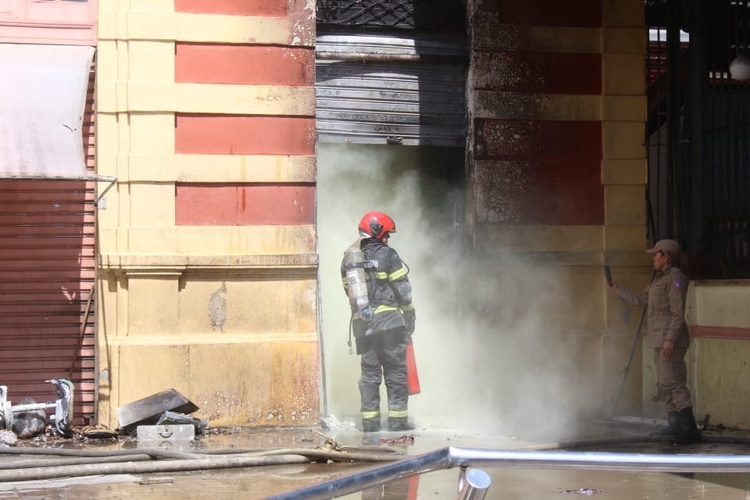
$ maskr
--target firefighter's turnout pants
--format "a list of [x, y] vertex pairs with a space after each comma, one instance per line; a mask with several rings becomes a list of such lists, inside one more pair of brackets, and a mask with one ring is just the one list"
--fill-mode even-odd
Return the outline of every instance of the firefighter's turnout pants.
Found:
[[386, 391], [388, 400], [389, 418], [406, 418], [408, 414], [407, 370], [405, 359], [405, 351], [407, 344], [406, 331], [402, 328], [388, 330], [357, 339], [358, 351], [361, 355], [361, 376], [359, 382], [363, 419], [380, 418], [380, 389], [381, 379], [385, 380]]

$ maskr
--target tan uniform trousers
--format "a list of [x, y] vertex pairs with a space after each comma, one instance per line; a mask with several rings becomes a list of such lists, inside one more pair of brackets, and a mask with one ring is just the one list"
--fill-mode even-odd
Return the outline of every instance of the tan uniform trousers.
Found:
[[665, 402], [667, 411], [680, 411], [686, 408], [692, 408], [691, 396], [686, 384], [687, 373], [686, 364], [684, 359], [687, 351], [685, 348], [679, 348], [675, 346], [673, 353], [670, 359], [665, 359], [662, 355], [662, 348], [654, 349], [658, 380], [658, 385], [665, 394], [666, 398]]

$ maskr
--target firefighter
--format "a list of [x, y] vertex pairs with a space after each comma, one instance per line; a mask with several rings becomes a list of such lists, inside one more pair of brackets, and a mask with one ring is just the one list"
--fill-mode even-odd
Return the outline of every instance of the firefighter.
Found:
[[689, 345], [688, 329], [684, 318], [688, 281], [685, 275], [679, 268], [681, 252], [679, 244], [671, 239], [658, 240], [653, 248], [646, 251], [652, 255], [656, 275], [651, 284], [639, 293], [619, 288], [616, 282], [610, 282], [605, 285], [615, 291], [620, 299], [640, 307], [647, 305], [648, 331], [646, 338], [647, 345], [656, 350], [658, 385], [664, 394], [669, 425], [660, 434], [675, 437], [678, 443], [686, 443], [700, 441], [701, 437], [694, 418], [690, 391], [687, 387], [687, 371], [684, 359]]
[[358, 226], [360, 239], [349, 250], [361, 248], [360, 266], [364, 268], [367, 299], [363, 310], [350, 292], [353, 285], [347, 278], [347, 267], [356, 266], [345, 259], [341, 267], [343, 283], [352, 307], [352, 331], [355, 337], [356, 351], [361, 357], [361, 375], [359, 381], [363, 431], [367, 433], [381, 430], [380, 395], [380, 384], [384, 378], [388, 402], [388, 431], [401, 431], [411, 429], [408, 418], [407, 368], [405, 355], [407, 343], [415, 328], [415, 311], [412, 301], [412, 289], [408, 276], [408, 268], [401, 260], [397, 252], [388, 245], [390, 234], [397, 232], [393, 218], [382, 212], [368, 212], [362, 218]]

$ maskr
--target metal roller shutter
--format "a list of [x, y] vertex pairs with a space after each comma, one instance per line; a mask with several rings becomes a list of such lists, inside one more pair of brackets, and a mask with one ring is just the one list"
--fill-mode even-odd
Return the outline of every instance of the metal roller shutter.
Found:
[[[0, 385], [8, 386], [8, 399], [15, 405], [28, 396], [39, 402], [54, 401], [56, 397], [55, 386], [44, 381], [54, 378], [69, 378], [75, 383], [74, 425], [81, 425], [94, 416], [95, 389], [94, 372], [94, 303], [89, 301], [95, 280], [95, 182], [47, 180], [0, 180]], [[92, 64], [82, 133], [88, 173], [95, 174], [95, 101], [94, 82], [95, 68]]]
[[316, 123], [319, 141], [371, 144], [399, 144], [415, 146], [432, 146], [463, 147], [466, 133], [465, 76], [465, 58], [464, 39], [458, 38], [418, 35], [411, 32], [408, 37], [341, 34], [321, 34], [317, 37], [316, 54], [316, 94], [317, 100]]

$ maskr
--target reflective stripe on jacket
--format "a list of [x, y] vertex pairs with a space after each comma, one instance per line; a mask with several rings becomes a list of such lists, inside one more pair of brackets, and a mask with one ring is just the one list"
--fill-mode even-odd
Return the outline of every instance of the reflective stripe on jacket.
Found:
[[[353, 328], [355, 336], [369, 335], [380, 332], [405, 327], [402, 311], [413, 310], [412, 297], [412, 288], [408, 278], [408, 269], [402, 262], [397, 251], [375, 238], [362, 240], [361, 246], [364, 256], [369, 302], [373, 312], [372, 320], [365, 322], [361, 320], [356, 309], [351, 310], [354, 318]], [[344, 279], [345, 270], [342, 262], [341, 272]]]

